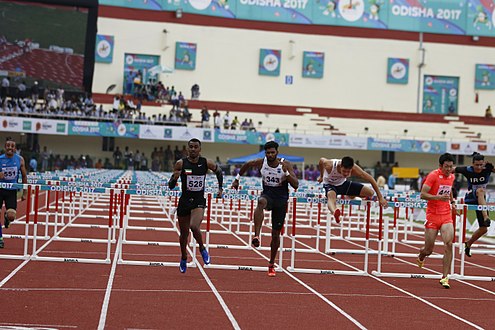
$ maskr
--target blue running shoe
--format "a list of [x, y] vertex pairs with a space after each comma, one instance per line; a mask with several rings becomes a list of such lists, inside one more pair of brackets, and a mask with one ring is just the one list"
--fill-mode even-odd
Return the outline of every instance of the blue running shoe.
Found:
[[210, 257], [206, 249], [204, 249], [201, 251], [201, 255], [203, 259], [205, 265], [206, 263], [206, 265], [210, 264]]
[[4, 242], [2, 238], [0, 241], [0, 248], [4, 248]]
[[180, 267], [179, 265], [180, 271], [181, 273], [185, 273], [187, 269], [187, 259], [181, 259], [180, 262]]

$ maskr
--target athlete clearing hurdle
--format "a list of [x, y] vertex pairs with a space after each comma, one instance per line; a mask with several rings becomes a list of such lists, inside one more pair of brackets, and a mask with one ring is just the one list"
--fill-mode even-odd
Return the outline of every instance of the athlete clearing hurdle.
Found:
[[424, 183], [420, 193], [421, 198], [428, 201], [426, 213], [425, 232], [425, 245], [420, 251], [417, 261], [418, 267], [423, 268], [425, 258], [433, 252], [435, 241], [439, 230], [444, 244], [443, 269], [443, 274], [440, 283], [446, 289], [450, 288], [448, 276], [450, 272], [452, 257], [452, 243], [454, 234], [454, 230], [451, 209], [451, 203], [454, 207], [455, 202], [452, 192], [452, 187], [454, 179], [454, 158], [450, 153], [445, 153], [439, 157], [439, 168], [429, 173]]
[[[16, 142], [11, 137], [7, 137], [5, 144], [5, 154], [0, 155], [0, 183], [18, 183], [19, 173], [20, 172], [22, 176], [22, 183], [27, 184], [27, 177], [24, 159], [22, 156], [16, 154]], [[6, 211], [4, 215], [4, 225], [6, 229], [9, 228], [10, 222], [14, 221], [16, 217], [17, 199], [17, 188], [0, 188], [0, 211], [5, 201]], [[0, 227], [0, 248], [4, 248], [4, 243], [1, 224]], [[27, 191], [23, 189], [22, 200], [26, 200]]]
[[[336, 203], [337, 195], [356, 196], [369, 198], [373, 196], [375, 192], [382, 207], [387, 208], [389, 203], [384, 199], [374, 178], [360, 167], [354, 163], [353, 158], [347, 156], [340, 159], [332, 159], [320, 158], [319, 165], [320, 175], [318, 179], [319, 183], [323, 182], [323, 185], [327, 199], [327, 206], [329, 210], [334, 216], [337, 223], [340, 222], [341, 211], [337, 207]], [[351, 176], [356, 176], [361, 178], [368, 182], [372, 185], [373, 189], [363, 185], [363, 184], [346, 180]]]
[[[475, 152], [472, 156], [473, 158], [471, 166], [455, 167], [455, 173], [459, 173], [466, 177], [468, 184], [468, 190], [465, 196], [465, 203], [473, 205], [487, 205], [485, 194], [486, 188], [490, 178], [491, 173], [495, 171], [494, 166], [490, 163], [485, 161], [483, 155]], [[476, 210], [477, 219], [480, 227], [476, 230], [468, 241], [464, 243], [465, 253], [468, 257], [471, 257], [471, 245], [475, 242], [487, 232], [491, 222], [489, 218], [487, 210]]]
[[253, 167], [259, 170], [262, 176], [262, 182], [263, 190], [258, 200], [257, 206], [254, 212], [255, 235], [252, 240], [252, 244], [255, 248], [260, 246], [260, 242], [259, 238], [262, 224], [264, 219], [264, 209], [272, 210], [272, 230], [271, 251], [268, 269], [268, 276], [276, 276], [274, 265], [275, 260], [280, 243], [280, 236], [281, 230], [284, 224], [289, 194], [288, 183], [296, 190], [299, 183], [292, 166], [290, 162], [277, 157], [279, 144], [274, 141], [270, 141], [264, 145], [265, 157], [256, 159], [249, 161], [242, 165], [239, 173], [232, 184], [232, 188], [238, 189], [239, 185], [240, 176]]
[[206, 173], [210, 170], [215, 173], [218, 181], [218, 196], [222, 196], [223, 184], [223, 175], [220, 167], [210, 160], [200, 156], [201, 148], [201, 144], [200, 140], [193, 138], [188, 142], [187, 149], [188, 156], [177, 161], [174, 167], [173, 173], [168, 183], [170, 189], [175, 188], [179, 175], [181, 179], [182, 194], [179, 200], [177, 210], [180, 232], [180, 238], [179, 240], [181, 249], [180, 272], [185, 273], [187, 269], [187, 244], [190, 229], [198, 244], [201, 255], [205, 264], [210, 264], [210, 259], [209, 254], [204, 246], [200, 226], [203, 219], [204, 210], [206, 207], [206, 200], [204, 196]]

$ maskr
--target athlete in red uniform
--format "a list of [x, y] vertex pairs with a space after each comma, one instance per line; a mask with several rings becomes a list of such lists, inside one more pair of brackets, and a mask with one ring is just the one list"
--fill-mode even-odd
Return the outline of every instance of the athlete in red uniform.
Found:
[[445, 247], [443, 261], [443, 275], [440, 284], [445, 288], [450, 288], [448, 280], [452, 258], [452, 243], [454, 234], [454, 230], [451, 210], [451, 206], [454, 202], [452, 191], [452, 187], [454, 179], [453, 170], [454, 172], [454, 158], [450, 153], [445, 153], [439, 157], [439, 168], [431, 172], [427, 177], [421, 190], [421, 198], [428, 201], [425, 226], [425, 245], [420, 251], [417, 261], [418, 267], [423, 268], [425, 258], [433, 252], [435, 241], [439, 230]]

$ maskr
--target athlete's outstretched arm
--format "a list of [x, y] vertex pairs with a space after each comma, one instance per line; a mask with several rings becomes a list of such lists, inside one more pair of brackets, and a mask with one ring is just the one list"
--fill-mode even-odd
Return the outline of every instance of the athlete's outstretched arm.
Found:
[[[25, 165], [25, 162], [23, 157], [21, 157], [20, 160], [21, 165], [20, 167], [22, 179], [22, 183], [25, 184], [29, 183], [28, 182], [27, 177], [27, 173]], [[21, 199], [24, 200], [26, 199], [27, 195], [27, 190], [25, 189], [24, 188], [23, 193]]]
[[320, 184], [322, 182], [324, 173], [324, 172], [326, 169], [329, 174], [332, 170], [333, 169], [333, 165], [331, 161], [323, 157], [319, 160], [318, 166], [320, 173], [320, 174], [317, 180]]
[[237, 189], [239, 185], [239, 180], [242, 175], [247, 172], [248, 169], [252, 167], [256, 167], [260, 169], [263, 163], [264, 158], [259, 158], [247, 162], [242, 165], [238, 175], [234, 180], [232, 183], [232, 188]]
[[354, 164], [353, 166], [352, 173], [353, 174], [360, 177], [370, 183], [372, 186], [382, 207], [386, 208], [388, 207], [388, 203], [384, 198], [381, 193], [379, 188], [374, 178], [360, 167], [358, 165]]
[[220, 197], [222, 196], [223, 188], [223, 174], [221, 168], [217, 164], [212, 161], [208, 159], [207, 162], [208, 169], [209, 169], [214, 172], [217, 178], [218, 182], [218, 195], [216, 196]]
[[287, 179], [287, 180], [292, 187], [297, 190], [299, 184], [298, 179], [293, 170], [293, 168], [290, 162], [286, 160], [285, 160], [281, 162], [282, 164], [282, 169], [286, 175]]
[[178, 160], [174, 166], [173, 172], [169, 180], [168, 185], [170, 189], [172, 189], [176, 186], [177, 182], [182, 170], [182, 168], [183, 162], [182, 159]]

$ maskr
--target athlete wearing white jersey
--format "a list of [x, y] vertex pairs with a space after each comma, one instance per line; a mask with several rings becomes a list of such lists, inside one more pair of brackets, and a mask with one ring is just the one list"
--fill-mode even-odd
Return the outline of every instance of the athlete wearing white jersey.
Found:
[[263, 190], [254, 213], [255, 232], [255, 236], [252, 241], [253, 247], [259, 247], [260, 243], [259, 238], [260, 232], [264, 217], [264, 209], [272, 210], [272, 230], [271, 253], [268, 269], [268, 276], [275, 276], [274, 263], [280, 243], [280, 233], [284, 223], [289, 193], [288, 185], [290, 184], [294, 189], [298, 189], [298, 180], [293, 170], [291, 163], [283, 159], [277, 157], [278, 153], [278, 143], [271, 141], [266, 143], [264, 147], [265, 153], [265, 158], [260, 158], [246, 162], [241, 168], [239, 173], [232, 184], [232, 188], [238, 189], [240, 176], [247, 172], [250, 168], [254, 167], [258, 169], [262, 176], [262, 180]]
[[[328, 202], [327, 206], [329, 210], [334, 216], [336, 221], [340, 223], [340, 209], [337, 208], [336, 203], [337, 195], [341, 195], [365, 197], [372, 197], [375, 191], [381, 205], [386, 208], [389, 205], [382, 195], [376, 182], [373, 177], [356, 165], [351, 157], [346, 156], [341, 159], [331, 159], [321, 158], [319, 162], [320, 177], [318, 178], [318, 182], [322, 182]], [[373, 189], [363, 185], [363, 184], [346, 180], [351, 176], [355, 176], [360, 177], [368, 182], [372, 185]]]

